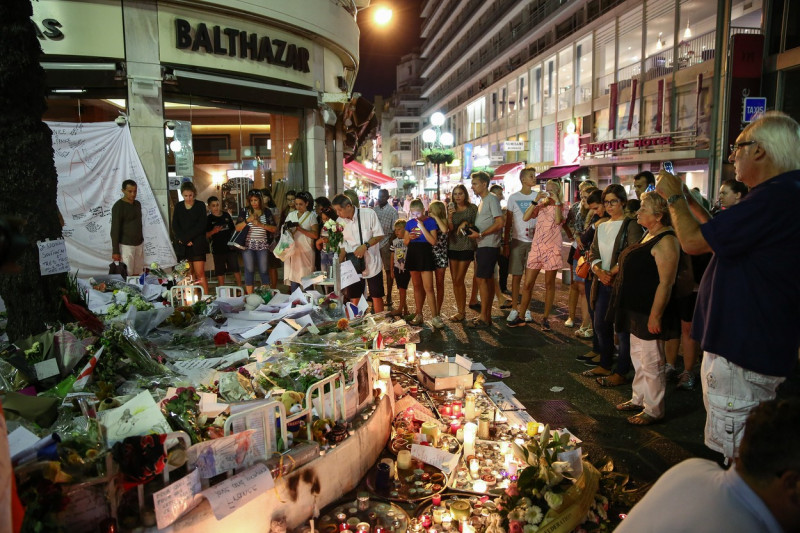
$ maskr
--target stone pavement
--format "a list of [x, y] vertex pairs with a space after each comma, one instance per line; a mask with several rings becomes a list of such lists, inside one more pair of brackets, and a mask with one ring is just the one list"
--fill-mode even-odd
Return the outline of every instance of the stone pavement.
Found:
[[[595, 459], [607, 454], [614, 459], [616, 470], [630, 475], [629, 489], [645, 489], [671, 466], [689, 457], [702, 457], [720, 461], [721, 457], [703, 445], [705, 414], [699, 382], [695, 391], [676, 390], [675, 384], [668, 382], [666, 396], [666, 417], [662, 422], [646, 427], [632, 426], [625, 421], [626, 415], [615, 410], [615, 405], [631, 398], [630, 384], [612, 388], [602, 388], [594, 380], [580, 375], [588, 367], [574, 359], [591, 349], [591, 343], [574, 337], [574, 328], [566, 328], [568, 287], [557, 279], [557, 293], [550, 321], [552, 332], [542, 332], [540, 325], [543, 309], [544, 286], [541, 274], [536, 285], [532, 307], [534, 323], [525, 327], [509, 328], [504, 324], [507, 311], [500, 311], [495, 300], [492, 329], [472, 330], [446, 320], [446, 329], [434, 332], [427, 326], [421, 334], [420, 349], [450, 354], [460, 353], [484, 364], [487, 368], [496, 367], [510, 371], [511, 375], [503, 381], [516, 392], [516, 396], [534, 418], [554, 426], [566, 427], [584, 441], [584, 449]], [[449, 271], [445, 283], [446, 293], [442, 316], [447, 317], [455, 313]], [[780, 393], [798, 395], [800, 380], [796, 374]], [[409, 287], [409, 309], [413, 310], [413, 288]], [[467, 308], [467, 318], [471, 319], [478, 314]], [[551, 391], [552, 387], [564, 387], [559, 392]], [[469, 295], [471, 271], [467, 281]], [[396, 287], [393, 300], [397, 302]]]

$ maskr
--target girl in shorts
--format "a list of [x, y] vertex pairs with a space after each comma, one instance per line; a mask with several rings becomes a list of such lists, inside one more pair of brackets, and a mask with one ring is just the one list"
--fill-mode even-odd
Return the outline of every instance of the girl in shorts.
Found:
[[391, 262], [393, 269], [393, 277], [397, 283], [400, 301], [397, 309], [392, 312], [390, 316], [404, 316], [408, 314], [407, 299], [407, 291], [411, 276], [410, 272], [406, 268], [406, 257], [408, 248], [404, 242], [403, 238], [407, 221], [404, 219], [398, 219], [394, 225], [394, 233], [395, 237], [390, 244]]

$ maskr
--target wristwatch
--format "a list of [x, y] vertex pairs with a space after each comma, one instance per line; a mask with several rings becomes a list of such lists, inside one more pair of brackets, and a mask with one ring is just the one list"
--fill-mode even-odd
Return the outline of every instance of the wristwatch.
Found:
[[684, 198], [683, 194], [677, 194], [670, 196], [667, 200], [668, 205], [672, 205], [676, 202]]
[[364, 244], [367, 250], [370, 248], [370, 244], [369, 242], [365, 242]]

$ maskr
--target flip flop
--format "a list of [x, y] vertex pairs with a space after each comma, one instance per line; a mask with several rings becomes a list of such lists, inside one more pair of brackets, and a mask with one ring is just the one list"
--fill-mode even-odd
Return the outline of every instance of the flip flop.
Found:
[[632, 399], [627, 401], [620, 404], [616, 405], [616, 410], [625, 412], [626, 411], [631, 412], [635, 411], [639, 411], [643, 413], [643, 405], [638, 405], [632, 402]]
[[460, 322], [464, 320], [465, 318], [464, 314], [463, 314], [459, 312], [449, 317], [449, 321], [456, 322]]
[[596, 378], [596, 382], [603, 387], [614, 387], [623, 385], [627, 383], [627, 379], [623, 376], [615, 373], [608, 376], [603, 376]]
[[652, 416], [643, 411], [626, 419], [630, 424], [635, 425], [644, 426], [653, 424], [661, 420]]
[[607, 377], [612, 375], [612, 371], [604, 369], [599, 366], [597, 366], [590, 370], [587, 370], [581, 373], [581, 376], [586, 377]]
[[490, 324], [487, 323], [480, 319], [475, 319], [474, 321], [467, 323], [467, 327], [471, 329], [486, 329], [490, 327]]

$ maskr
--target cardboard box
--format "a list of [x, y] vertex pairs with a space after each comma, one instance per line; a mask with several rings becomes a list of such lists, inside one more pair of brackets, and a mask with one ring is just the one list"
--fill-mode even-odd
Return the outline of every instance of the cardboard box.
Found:
[[417, 376], [420, 381], [427, 389], [436, 391], [450, 389], [455, 389], [458, 385], [462, 385], [466, 388], [472, 388], [473, 382], [473, 375], [469, 368], [466, 368], [458, 364], [446, 362], [448, 363], [436, 363], [419, 366], [417, 370]]

